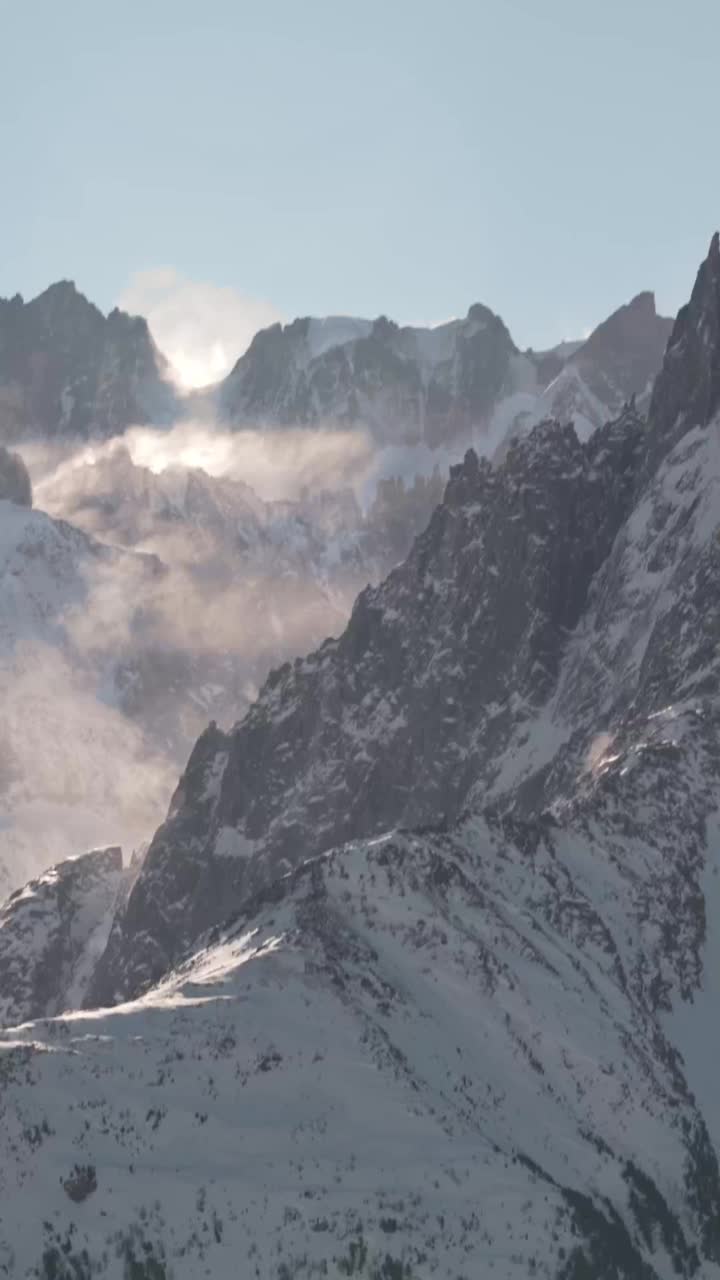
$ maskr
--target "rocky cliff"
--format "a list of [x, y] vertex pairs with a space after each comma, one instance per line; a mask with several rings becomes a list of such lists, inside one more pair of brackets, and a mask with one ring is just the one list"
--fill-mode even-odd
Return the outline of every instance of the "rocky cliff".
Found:
[[8, 300], [0, 300], [0, 439], [5, 443], [30, 438], [108, 438], [135, 423], [168, 421], [178, 409], [166, 362], [153, 343], [146, 321], [115, 309], [106, 316], [68, 281], [60, 281], [27, 303], [18, 295]]

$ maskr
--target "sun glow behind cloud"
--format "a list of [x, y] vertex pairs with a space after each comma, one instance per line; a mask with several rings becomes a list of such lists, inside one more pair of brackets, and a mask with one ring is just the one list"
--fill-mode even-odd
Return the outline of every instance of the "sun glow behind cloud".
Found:
[[118, 299], [118, 305], [129, 313], [145, 315], [157, 345], [170, 363], [173, 374], [179, 386], [186, 390], [207, 386], [223, 377], [247, 348], [257, 331], [283, 318], [271, 303], [244, 295], [231, 288], [188, 279], [172, 268], [158, 268], [136, 273]]

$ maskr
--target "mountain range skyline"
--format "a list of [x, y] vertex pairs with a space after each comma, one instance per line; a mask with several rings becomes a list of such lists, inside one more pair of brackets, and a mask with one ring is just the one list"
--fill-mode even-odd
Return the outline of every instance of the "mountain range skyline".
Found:
[[[283, 314], [270, 303], [252, 303], [228, 286], [203, 284], [187, 280], [170, 268], [137, 273], [111, 304], [102, 308], [94, 299], [91, 291], [75, 280], [61, 274], [36, 292], [19, 291], [0, 299], [0, 305], [18, 299], [25, 304], [38, 302], [50, 291], [68, 286], [106, 317], [115, 311], [144, 319], [159, 350], [167, 360], [172, 379], [181, 391], [200, 390], [227, 375], [261, 331], [280, 325], [283, 329], [300, 319], [360, 323], [387, 317], [401, 327], [433, 331], [466, 317], [475, 305], [484, 305], [497, 314], [491, 300], [477, 297], [451, 314], [430, 322], [393, 316], [388, 308], [378, 307], [370, 314], [362, 317], [343, 311], [321, 316], [299, 311], [294, 315]], [[643, 288], [627, 294], [613, 309], [575, 333], [563, 332], [545, 344], [518, 344], [518, 349], [540, 354], [584, 342], [609, 316], [640, 297], [650, 297], [657, 307], [655, 288]]]

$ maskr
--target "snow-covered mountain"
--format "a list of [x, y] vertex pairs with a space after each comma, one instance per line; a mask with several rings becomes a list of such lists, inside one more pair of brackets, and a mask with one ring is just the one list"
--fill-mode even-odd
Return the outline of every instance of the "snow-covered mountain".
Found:
[[0, 912], [0, 935], [3, 939], [0, 984], [3, 993], [0, 1022], [4, 1026], [17, 1024], [82, 1005], [94, 966], [105, 945], [119, 896], [130, 882], [131, 869], [123, 870], [122, 849], [113, 847], [66, 860], [11, 895]]
[[593, 331], [585, 342], [569, 353], [561, 368], [543, 389], [540, 409], [543, 415], [552, 416], [563, 422], [573, 422], [578, 436], [583, 440], [610, 418], [619, 414], [625, 404], [635, 399], [640, 409], [646, 410], [654, 379], [659, 370], [672, 327], [672, 320], [656, 314], [654, 294], [645, 291], [616, 311]]
[[581, 438], [619, 412], [624, 403], [647, 392], [659, 368], [673, 322], [656, 314], [653, 294], [642, 293], [603, 322], [584, 343], [568, 343], [546, 353], [519, 352], [502, 320], [485, 306], [474, 304], [466, 318], [430, 329], [401, 327], [383, 317], [375, 321], [299, 319], [286, 326], [277, 324], [259, 333], [219, 388], [217, 401], [221, 419], [235, 425], [337, 423], [368, 426], [379, 444], [427, 445], [432, 449], [474, 439], [484, 452], [502, 443], [506, 435], [552, 414], [563, 421], [575, 420]]
[[[275, 671], [243, 721], [230, 736], [211, 729], [198, 743], [178, 792], [183, 799], [169, 825], [159, 833], [148, 855], [148, 902], [141, 874], [129, 905], [119, 971], [111, 957], [118, 935], [108, 951], [109, 985], [99, 996], [102, 1001], [160, 974], [217, 915], [215, 903], [239, 902], [262, 880], [296, 862], [349, 839], [378, 835], [399, 823], [414, 826], [458, 818], [473, 785], [504, 787], [503, 758], [517, 774], [521, 739], [555, 688], [568, 638], [582, 617], [591, 585], [631, 507], [645, 423], [630, 412], [581, 445], [572, 428], [546, 423], [515, 444], [499, 469], [471, 454], [452, 473], [443, 502], [405, 561], [379, 586], [360, 595], [345, 633], [306, 658]], [[159, 948], [148, 918], [158, 909], [163, 918], [171, 901], [175, 920], [185, 922], [169, 955]], [[209, 768], [220, 789], [210, 804], [204, 779]], [[559, 746], [560, 725], [541, 737], [546, 748]], [[187, 898], [187, 864], [194, 865], [192, 901]]]
[[[501, 1280], [660, 1280], [720, 1277], [720, 1114], [715, 1077], [720, 981], [720, 244], [715, 236], [688, 305], [677, 318], [646, 417], [631, 406], [583, 442], [571, 426], [545, 421], [513, 440], [495, 466], [471, 452], [453, 469], [443, 501], [404, 562], [359, 597], [343, 635], [272, 673], [245, 718], [228, 733], [213, 725], [198, 740], [163, 823], [123, 892], [80, 1012], [75, 983], [64, 1001], [73, 1011], [0, 1033], [0, 1263], [10, 1275], [155, 1280], [248, 1276], [295, 1280], [324, 1275], [399, 1280], [495, 1275]], [[25, 915], [19, 908], [0, 929], [0, 995], [3, 952], [15, 957]], [[27, 946], [29, 973], [45, 954], [43, 915]]]
[[384, 317], [372, 321], [350, 317], [303, 318], [259, 332], [228, 376], [216, 387], [182, 396], [172, 384], [169, 365], [153, 342], [146, 321], [115, 309], [105, 316], [68, 281], [60, 281], [26, 304], [20, 297], [0, 301], [0, 443], [31, 439], [53, 440], [104, 439], [119, 435], [131, 424], [161, 424], [193, 416], [241, 427], [332, 425], [369, 428], [378, 445], [460, 450], [472, 441], [484, 452], [501, 445], [506, 435], [551, 415], [575, 421], [581, 437], [619, 411], [631, 395], [643, 396], [659, 367], [672, 322], [656, 314], [653, 294], [643, 292], [599, 326], [584, 343], [562, 343], [548, 352], [519, 351], [502, 319], [481, 303], [473, 305], [465, 318], [431, 328], [400, 326]]
[[154, 344], [144, 318], [130, 316], [116, 308], [105, 316], [68, 281], [60, 281], [26, 304], [20, 296], [0, 300], [0, 440], [4, 443], [28, 438], [107, 437], [120, 433], [132, 423], [169, 421], [178, 409], [166, 361]]
[[[641, 837], [621, 832], [616, 809], [620, 766], [596, 780], [596, 793], [568, 825], [541, 822], [513, 830], [472, 818], [451, 834], [399, 834], [339, 850], [278, 883], [142, 999], [111, 1010], [71, 1015], [0, 1033], [3, 1076], [0, 1179], [6, 1266], [15, 1274], [189, 1277], [470, 1276], [669, 1280], [671, 1276], [718, 1275], [720, 1191], [714, 1150], [676, 1050], [643, 994], [642, 977], [655, 977], [655, 933], [668, 919], [641, 918], [638, 889], [649, 882]], [[646, 786], [636, 774], [623, 799], [641, 802]], [[641, 941], [650, 944], [647, 975], [636, 972]]]

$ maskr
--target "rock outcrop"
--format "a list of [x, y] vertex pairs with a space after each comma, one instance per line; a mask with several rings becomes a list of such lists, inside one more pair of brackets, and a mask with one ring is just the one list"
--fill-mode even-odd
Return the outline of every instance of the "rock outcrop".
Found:
[[111, 437], [132, 424], [169, 421], [178, 409], [166, 362], [155, 346], [145, 320], [115, 309], [106, 316], [83, 296], [70, 281], [60, 281], [27, 303], [18, 295], [8, 300], [0, 300], [0, 441], [9, 443], [25, 439], [68, 440]]
[[343, 425], [368, 427], [378, 444], [427, 445], [432, 449], [471, 439], [493, 448], [549, 414], [575, 423], [581, 438], [617, 415], [632, 396], [645, 397], [662, 360], [672, 321], [656, 314], [653, 294], [643, 292], [604, 321], [584, 343], [569, 343], [545, 353], [519, 352], [501, 318], [479, 303], [470, 308], [466, 318], [430, 329], [401, 327], [388, 320], [333, 322], [305, 318], [260, 332], [217, 391], [219, 415], [231, 425]]

